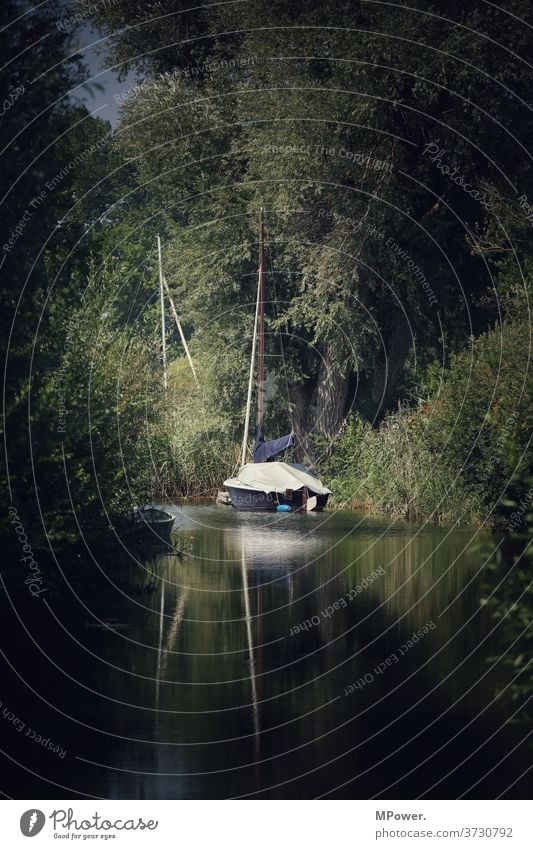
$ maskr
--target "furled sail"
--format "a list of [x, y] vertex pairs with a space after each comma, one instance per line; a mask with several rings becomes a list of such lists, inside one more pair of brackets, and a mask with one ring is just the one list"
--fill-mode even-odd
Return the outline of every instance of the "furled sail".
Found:
[[294, 442], [294, 432], [274, 440], [265, 441], [264, 435], [262, 427], [259, 427], [257, 433], [256, 440], [253, 451], [253, 455], [254, 463], [264, 463], [271, 460], [289, 448]]

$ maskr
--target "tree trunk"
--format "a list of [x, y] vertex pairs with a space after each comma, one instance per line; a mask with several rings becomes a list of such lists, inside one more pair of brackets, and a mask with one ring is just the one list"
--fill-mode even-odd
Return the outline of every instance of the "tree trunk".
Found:
[[[313, 464], [318, 456], [313, 437], [324, 437], [329, 449], [340, 431], [345, 415], [350, 375], [342, 375], [334, 363], [331, 349], [326, 347], [322, 354], [318, 377], [313, 384], [301, 384], [292, 388], [291, 395], [296, 412], [294, 424], [297, 444], [297, 456], [302, 462]], [[319, 447], [323, 451], [324, 445]]]
[[376, 361], [371, 374], [366, 381], [354, 380], [354, 373], [341, 374], [334, 361], [331, 349], [324, 349], [317, 379], [291, 387], [291, 398], [294, 408], [294, 427], [296, 438], [296, 459], [310, 466], [319, 461], [321, 454], [330, 452], [340, 432], [345, 418], [351, 411], [358, 412], [367, 420], [378, 423], [388, 412], [410, 351], [412, 338], [409, 328], [404, 321], [399, 320], [390, 334], [381, 358]]
[[411, 349], [412, 339], [410, 327], [403, 321], [399, 320], [386, 341], [386, 347], [374, 364], [372, 372], [365, 381], [361, 381], [359, 396], [355, 409], [365, 418], [375, 424], [380, 422], [388, 412]]

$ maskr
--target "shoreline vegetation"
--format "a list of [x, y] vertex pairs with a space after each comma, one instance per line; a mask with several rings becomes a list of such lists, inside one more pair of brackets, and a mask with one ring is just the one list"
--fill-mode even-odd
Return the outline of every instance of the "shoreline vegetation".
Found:
[[347, 421], [330, 462], [331, 484], [339, 504], [347, 506], [359, 505], [385, 515], [487, 526], [509, 532], [513, 529], [506, 515], [513, 499], [523, 505], [531, 502], [531, 429], [533, 425], [533, 389], [529, 363], [531, 331], [529, 321], [519, 315], [471, 340], [471, 347], [455, 355], [443, 376], [434, 363], [426, 372], [426, 384], [415, 388], [422, 394], [415, 405], [399, 404], [398, 410], [388, 415], [377, 429], [355, 416]]
[[[519, 305], [517, 296], [509, 307], [509, 318], [469, 342], [464, 350], [452, 356], [448, 368], [443, 370], [438, 362], [430, 363], [419, 383], [411, 387], [411, 404], [404, 400], [376, 426], [354, 413], [347, 416], [335, 440], [316, 439], [313, 447], [318, 469], [332, 490], [332, 507], [362, 509], [373, 514], [414, 520], [481, 526], [511, 532], [517, 525], [509, 517], [509, 508], [515, 501], [523, 519], [532, 500], [530, 438], [533, 425], [533, 384], [529, 362], [530, 329], [525, 303]], [[223, 422], [209, 421], [204, 399], [193, 391], [183, 360], [173, 366], [171, 382], [173, 416], [170, 421], [171, 458], [165, 472], [167, 483], [159, 493], [185, 498], [212, 497], [238, 460], [239, 440], [229, 441]]]

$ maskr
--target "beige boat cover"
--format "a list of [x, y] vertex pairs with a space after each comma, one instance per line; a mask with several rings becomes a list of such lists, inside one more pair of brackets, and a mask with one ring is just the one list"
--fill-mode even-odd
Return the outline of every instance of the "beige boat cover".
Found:
[[247, 463], [236, 477], [226, 480], [223, 486], [233, 486], [267, 493], [272, 492], [283, 493], [287, 490], [296, 491], [305, 487], [319, 495], [331, 494], [330, 490], [322, 484], [320, 480], [312, 475], [303, 465], [281, 462]]

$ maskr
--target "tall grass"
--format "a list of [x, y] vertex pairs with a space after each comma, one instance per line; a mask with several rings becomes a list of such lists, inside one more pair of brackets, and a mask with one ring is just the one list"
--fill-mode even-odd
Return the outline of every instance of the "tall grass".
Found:
[[533, 430], [533, 384], [530, 362], [531, 329], [526, 319], [516, 317], [472, 341], [471, 348], [454, 357], [438, 388], [414, 407], [402, 407], [375, 429], [355, 416], [348, 421], [328, 468], [336, 503], [349, 506], [365, 506], [373, 511], [397, 516], [495, 524], [505, 498], [522, 496], [524, 476], [531, 465], [531, 441]]
[[196, 364], [200, 378], [201, 389], [196, 388], [185, 358], [174, 360], [169, 369], [169, 389], [166, 413], [162, 428], [166, 445], [165, 458], [159, 471], [158, 486], [160, 492], [169, 496], [198, 497], [212, 496], [221, 488], [224, 480], [237, 468], [239, 454], [238, 436], [230, 415], [221, 414], [215, 401], [213, 388], [208, 383], [200, 359]]
[[429, 518], [438, 521], [458, 520], [468, 522], [478, 520], [481, 514], [481, 504], [475, 494], [467, 492], [459, 476], [455, 479], [446, 461], [434, 453], [426, 443], [426, 412], [402, 409], [388, 417], [379, 429], [372, 429], [370, 425], [355, 417], [348, 422], [328, 471], [332, 476], [328, 481], [337, 505], [354, 508], [363, 507], [373, 512], [412, 519]]

